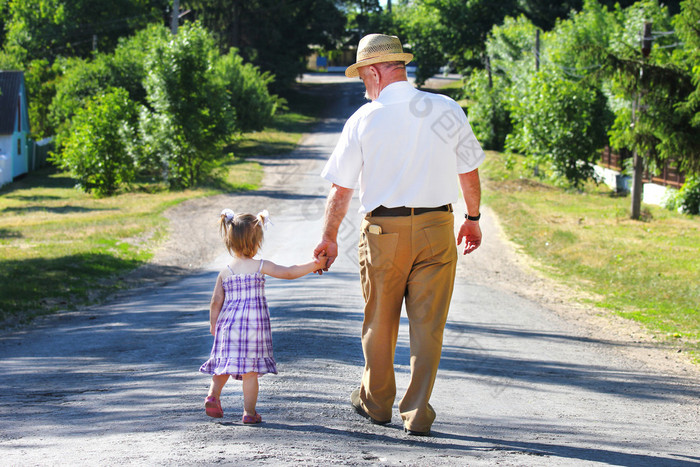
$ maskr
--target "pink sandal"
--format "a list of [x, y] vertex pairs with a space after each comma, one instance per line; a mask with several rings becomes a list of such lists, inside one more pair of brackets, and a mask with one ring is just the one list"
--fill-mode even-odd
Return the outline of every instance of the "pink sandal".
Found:
[[254, 416], [248, 415], [243, 415], [242, 419], [242, 423], [247, 424], [257, 424], [262, 422], [262, 418], [260, 414], [256, 412]]
[[215, 418], [223, 418], [223, 411], [219, 400], [218, 400], [213, 396], [208, 396], [205, 400], [205, 411], [208, 416]]

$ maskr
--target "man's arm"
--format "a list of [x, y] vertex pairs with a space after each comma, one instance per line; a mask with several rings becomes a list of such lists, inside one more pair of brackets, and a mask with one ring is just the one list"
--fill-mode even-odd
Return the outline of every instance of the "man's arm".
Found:
[[[459, 181], [469, 216], [474, 217], [480, 215], [480, 201], [481, 195], [480, 180], [477, 168], [475, 170], [463, 174], [459, 174]], [[465, 219], [459, 231], [457, 240], [459, 246], [464, 238], [465, 244], [463, 254], [470, 253], [479, 247], [481, 243], [482, 235], [478, 221], [474, 221]]]
[[338, 256], [337, 234], [341, 223], [347, 213], [354, 190], [333, 184], [328, 196], [325, 212], [324, 228], [321, 241], [314, 251], [314, 257], [318, 258], [321, 253], [325, 251], [327, 256], [327, 260], [326, 267], [322, 270], [327, 271]]

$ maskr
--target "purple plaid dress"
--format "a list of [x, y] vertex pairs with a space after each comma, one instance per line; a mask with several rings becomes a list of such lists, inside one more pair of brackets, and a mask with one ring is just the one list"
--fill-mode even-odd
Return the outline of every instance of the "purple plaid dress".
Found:
[[225, 299], [217, 321], [214, 342], [210, 357], [200, 368], [200, 372], [216, 375], [230, 375], [238, 380], [242, 380], [242, 375], [253, 371], [261, 375], [267, 373], [277, 374], [276, 363], [273, 357], [271, 329], [268, 308], [264, 292], [265, 277], [261, 272], [263, 262], [261, 259], [259, 271], [254, 274], [233, 274], [230, 268], [231, 275], [222, 280], [225, 293]]

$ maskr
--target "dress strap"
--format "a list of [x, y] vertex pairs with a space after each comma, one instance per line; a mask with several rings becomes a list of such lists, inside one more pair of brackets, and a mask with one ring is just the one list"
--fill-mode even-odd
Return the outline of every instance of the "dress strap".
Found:
[[260, 265], [258, 270], [258, 274], [262, 273], [261, 272], [264, 260], [262, 258], [260, 261]]
[[228, 270], [230, 271], [233, 276], [234, 274], [234, 273], [230, 266], [231, 265], [227, 265]]

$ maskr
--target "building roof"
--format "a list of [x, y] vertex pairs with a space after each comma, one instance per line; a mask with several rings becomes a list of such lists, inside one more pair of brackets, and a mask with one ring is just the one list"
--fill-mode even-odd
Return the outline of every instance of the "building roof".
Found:
[[17, 111], [17, 107], [18, 97], [23, 76], [23, 72], [19, 71], [0, 71], [0, 134], [9, 134], [13, 133]]

